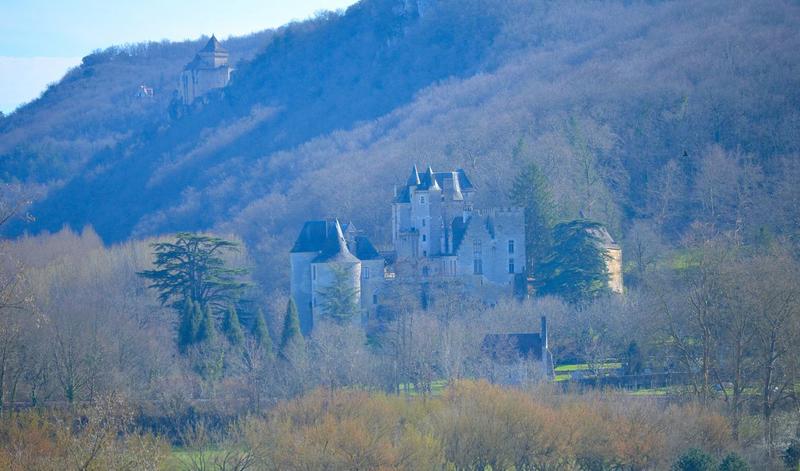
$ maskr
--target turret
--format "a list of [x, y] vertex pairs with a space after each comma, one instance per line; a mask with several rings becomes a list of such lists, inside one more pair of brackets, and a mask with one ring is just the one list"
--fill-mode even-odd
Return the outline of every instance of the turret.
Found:
[[421, 182], [418, 170], [416, 164], [414, 164], [410, 175], [407, 181], [407, 185], [410, 186], [418, 186], [422, 183]]
[[439, 191], [440, 187], [436, 179], [433, 171], [431, 167], [429, 166], [426, 173], [426, 183], [428, 186], [429, 190], [434, 190]]

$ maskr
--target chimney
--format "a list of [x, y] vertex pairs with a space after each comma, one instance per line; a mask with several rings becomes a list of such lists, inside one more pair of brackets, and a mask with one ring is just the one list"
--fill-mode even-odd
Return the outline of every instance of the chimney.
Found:
[[548, 350], [548, 339], [547, 320], [546, 316], [541, 316], [541, 327], [540, 336], [542, 343], [542, 347], [543, 351]]

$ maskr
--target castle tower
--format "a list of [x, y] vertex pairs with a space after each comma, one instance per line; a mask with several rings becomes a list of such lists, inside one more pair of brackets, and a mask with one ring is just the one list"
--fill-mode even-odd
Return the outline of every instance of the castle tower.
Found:
[[212, 90], [226, 87], [230, 80], [232, 69], [228, 64], [229, 54], [213, 34], [205, 47], [198, 52], [193, 61], [186, 65], [180, 77], [179, 91], [183, 104], [190, 105], [197, 98]]
[[354, 300], [361, 308], [361, 315], [354, 317], [353, 322], [358, 322], [375, 312], [383, 285], [385, 261], [366, 236], [360, 235], [352, 223], [343, 225], [336, 219], [306, 221], [290, 253], [291, 273], [291, 295], [297, 305], [302, 332], [306, 336], [312, 331], [316, 318], [324, 313], [324, 293], [343, 271], [347, 276], [347, 286], [352, 289]]

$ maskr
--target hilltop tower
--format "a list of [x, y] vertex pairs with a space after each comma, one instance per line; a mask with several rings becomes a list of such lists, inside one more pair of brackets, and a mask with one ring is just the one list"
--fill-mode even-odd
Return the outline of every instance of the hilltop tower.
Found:
[[232, 69], [228, 64], [229, 54], [213, 34], [205, 47], [198, 52], [193, 61], [186, 65], [181, 75], [179, 90], [182, 102], [187, 105], [193, 103], [195, 99], [205, 94], [211, 90], [226, 87], [230, 80]]

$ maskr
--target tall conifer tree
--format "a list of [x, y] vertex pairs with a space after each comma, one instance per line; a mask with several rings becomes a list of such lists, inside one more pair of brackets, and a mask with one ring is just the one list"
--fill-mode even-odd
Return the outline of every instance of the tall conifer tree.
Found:
[[300, 329], [299, 317], [296, 305], [293, 299], [290, 297], [287, 307], [284, 323], [279, 352], [282, 359], [290, 361], [292, 352], [295, 349], [300, 350], [305, 348], [305, 343], [302, 335]]
[[269, 331], [264, 315], [263, 310], [259, 308], [256, 314], [256, 317], [252, 332], [253, 336], [258, 344], [269, 358], [274, 357], [273, 346]]
[[207, 344], [211, 344], [215, 343], [217, 335], [217, 331], [211, 308], [209, 305], [202, 312], [203, 316], [198, 331], [197, 342], [203, 342]]
[[554, 217], [554, 205], [548, 181], [546, 177], [535, 163], [531, 162], [524, 165], [514, 180], [509, 196], [514, 205], [524, 209], [525, 215], [525, 230], [526, 268], [529, 275], [534, 272], [536, 264], [541, 263], [548, 254], [552, 244], [551, 233]]
[[231, 305], [226, 311], [223, 321], [223, 331], [231, 345], [235, 346], [239, 346], [243, 343], [244, 338], [237, 312], [235, 306]]

